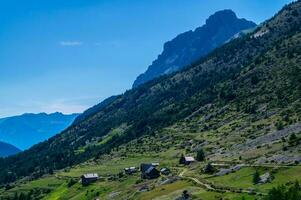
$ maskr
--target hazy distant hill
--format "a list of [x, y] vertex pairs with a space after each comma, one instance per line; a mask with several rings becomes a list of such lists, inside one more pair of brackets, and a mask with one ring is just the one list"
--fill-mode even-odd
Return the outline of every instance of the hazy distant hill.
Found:
[[0, 157], [4, 157], [8, 156], [13, 155], [21, 151], [21, 150], [12, 145], [0, 141]]
[[158, 57], [148, 68], [146, 72], [140, 75], [134, 82], [133, 87], [136, 87], [159, 76], [173, 72], [178, 70], [195, 61], [201, 57], [206, 55], [216, 48], [222, 45], [234, 36], [243, 30], [253, 28], [257, 25], [253, 22], [242, 19], [237, 18], [236, 14], [231, 10], [224, 10], [215, 13], [206, 20], [206, 24], [198, 28], [193, 31], [189, 31], [181, 34], [169, 42], [165, 43], [163, 52]]
[[66, 115], [59, 113], [48, 114], [44, 113], [39, 114], [24, 114], [20, 116], [16, 116], [2, 119], [0, 119], [0, 140], [8, 143], [18, 147], [22, 149], [26, 149], [39, 142], [43, 141], [67, 128], [74, 120], [79, 114]]

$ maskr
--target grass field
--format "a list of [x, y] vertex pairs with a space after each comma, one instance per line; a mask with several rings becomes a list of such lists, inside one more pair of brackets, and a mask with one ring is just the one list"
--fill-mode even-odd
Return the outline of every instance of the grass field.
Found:
[[[288, 183], [290, 182], [301, 181], [301, 166], [291, 166], [293, 167], [283, 168], [274, 169], [270, 168], [257, 168], [249, 167], [243, 168], [240, 170], [234, 173], [229, 174], [224, 176], [211, 178], [208, 178], [208, 182], [209, 181], [217, 185], [238, 188], [253, 188], [259, 191], [267, 193], [269, 189], [271, 189], [279, 185]], [[254, 172], [255, 173], [256, 169], [261, 173], [259, 174], [263, 174], [266, 172], [270, 172], [273, 176], [274, 177], [271, 183], [262, 184], [256, 185], [254, 185], [252, 181], [253, 177]]]

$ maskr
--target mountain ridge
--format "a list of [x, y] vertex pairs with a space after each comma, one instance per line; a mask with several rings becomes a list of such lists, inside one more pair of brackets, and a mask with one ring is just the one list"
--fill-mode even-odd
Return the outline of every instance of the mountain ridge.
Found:
[[33, 145], [43, 141], [56, 134], [60, 132], [64, 129], [68, 127], [79, 114], [75, 114], [65, 115], [59, 112], [54, 113], [49, 113], [51, 114], [43, 113], [36, 113], [38, 114], [30, 113], [25, 113], [21, 115], [4, 118], [0, 119], [0, 140], [9, 143], [22, 149], [26, 149]]
[[136, 87], [159, 76], [177, 71], [189, 64], [206, 55], [216, 48], [227, 42], [230, 39], [236, 34], [246, 29], [254, 28], [256, 24], [245, 19], [239, 19], [232, 10], [227, 9], [227, 10], [218, 11], [207, 19], [205, 25], [197, 28], [193, 31], [191, 30], [178, 35], [178, 36], [164, 44], [163, 52], [158, 57], [148, 68], [145, 73], [138, 76], [132, 87]]

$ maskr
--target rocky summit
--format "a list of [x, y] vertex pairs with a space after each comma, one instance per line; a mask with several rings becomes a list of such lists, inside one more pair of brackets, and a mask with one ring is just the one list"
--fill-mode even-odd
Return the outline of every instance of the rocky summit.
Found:
[[239, 19], [232, 10], [223, 10], [215, 13], [206, 20], [206, 24], [201, 27], [196, 28], [194, 31], [189, 31], [181, 34], [172, 40], [164, 44], [164, 50], [152, 64], [148, 68], [146, 72], [137, 77], [132, 87], [136, 87], [157, 77], [177, 71], [206, 55], [216, 48], [222, 45], [244, 30], [255, 28], [256, 24], [245, 19]]

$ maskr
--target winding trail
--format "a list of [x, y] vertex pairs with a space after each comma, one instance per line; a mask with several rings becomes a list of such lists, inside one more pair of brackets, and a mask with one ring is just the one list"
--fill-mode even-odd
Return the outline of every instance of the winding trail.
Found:
[[202, 182], [196, 178], [194, 177], [184, 176], [184, 175], [187, 171], [187, 169], [184, 169], [179, 175], [179, 177], [189, 179], [193, 181], [199, 185], [203, 186], [204, 187], [208, 190], [215, 190], [215, 188], [214, 188], [209, 184]]
[[197, 184], [201, 186], [207, 190], [218, 192], [222, 192], [237, 193], [243, 193], [255, 195], [266, 195], [266, 193], [263, 193], [249, 190], [243, 189], [234, 189], [218, 188], [213, 185], [215, 184], [205, 182], [201, 180], [194, 177], [189, 176], [185, 176], [185, 173], [189, 170], [185, 169], [182, 169], [184, 170], [179, 173], [179, 177], [184, 178], [191, 180]]

